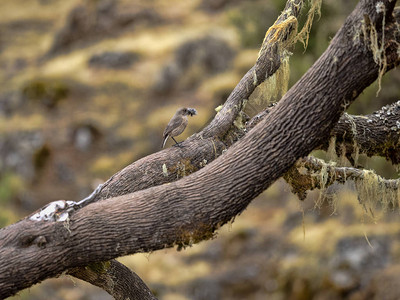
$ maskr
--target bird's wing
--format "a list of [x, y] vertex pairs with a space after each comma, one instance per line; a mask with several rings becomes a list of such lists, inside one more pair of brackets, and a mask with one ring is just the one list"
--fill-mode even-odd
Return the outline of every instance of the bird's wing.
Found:
[[175, 128], [177, 128], [183, 124], [184, 119], [181, 117], [176, 118], [175, 115], [170, 121], [164, 131], [163, 136], [164, 138], [168, 136]]
[[174, 115], [174, 116], [170, 121], [164, 131], [163, 135], [163, 139], [162, 148], [164, 147], [167, 140], [173, 130], [178, 127], [183, 123], [183, 118], [176, 117], [176, 115]]

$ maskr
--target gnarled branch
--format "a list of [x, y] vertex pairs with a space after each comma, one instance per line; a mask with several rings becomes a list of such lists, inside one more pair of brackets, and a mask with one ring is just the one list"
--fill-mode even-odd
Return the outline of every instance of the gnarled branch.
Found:
[[[385, 198], [392, 198], [392, 207], [399, 207], [400, 193], [400, 180], [390, 179], [385, 179], [369, 170], [364, 170], [352, 167], [344, 167], [338, 166], [334, 163], [327, 163], [314, 157], [307, 157], [299, 160], [283, 177], [292, 188], [292, 192], [298, 196], [300, 200], [304, 200], [308, 191], [316, 189], [324, 190], [334, 183], [339, 183], [344, 184], [348, 179], [356, 182], [360, 190], [364, 182], [368, 185], [374, 184], [374, 186], [363, 188], [371, 191], [368, 201], [372, 201], [372, 199], [382, 197], [373, 197], [387, 193], [393, 195]], [[378, 204], [379, 199], [375, 200]]]
[[[331, 132], [330, 137], [324, 141], [317, 149], [327, 150], [331, 147], [335, 149], [336, 154], [346, 156], [354, 167], [358, 154], [365, 154], [370, 157], [375, 156], [385, 157], [390, 162], [395, 165], [400, 163], [400, 100], [381, 109], [369, 115], [363, 116], [350, 115], [346, 113], [343, 114]], [[275, 108], [272, 106], [257, 115], [250, 120], [246, 126], [247, 130], [250, 130], [263, 119], [268, 117], [268, 114]], [[356, 156], [353, 159], [352, 155]]]

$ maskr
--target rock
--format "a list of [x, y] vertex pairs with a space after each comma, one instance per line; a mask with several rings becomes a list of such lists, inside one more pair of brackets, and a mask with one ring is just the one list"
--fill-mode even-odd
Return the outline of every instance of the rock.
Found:
[[33, 157], [36, 151], [44, 146], [44, 140], [42, 134], [39, 132], [22, 133], [22, 132], [6, 136], [0, 139], [0, 173], [10, 170], [23, 177], [25, 180], [32, 181], [35, 176], [35, 166]]
[[399, 284], [400, 272], [400, 265], [395, 265], [387, 268], [382, 271], [375, 274], [370, 284], [367, 289], [363, 299], [390, 300], [396, 300], [400, 299], [400, 289], [398, 288]]
[[55, 165], [55, 172], [57, 176], [57, 177], [61, 182], [70, 184], [74, 183], [76, 177], [73, 170], [66, 164], [62, 162], [57, 162]]
[[153, 89], [156, 93], [168, 93], [173, 91], [180, 83], [184, 82], [183, 85], [190, 85], [206, 76], [215, 74], [224, 71], [229, 68], [236, 53], [225, 40], [211, 36], [207, 36], [202, 38], [189, 41], [181, 45], [175, 52], [174, 59], [162, 69], [154, 84]]
[[190, 66], [199, 64], [203, 66], [206, 72], [212, 74], [226, 70], [230, 65], [234, 56], [234, 51], [227, 42], [222, 39], [210, 36], [205, 37], [187, 42], [182, 45], [176, 50], [175, 59], [177, 65], [184, 69], [190, 68]]
[[137, 61], [139, 56], [137, 54], [130, 52], [105, 52], [96, 54], [91, 57], [88, 62], [89, 66], [91, 67], [111, 69], [126, 69], [130, 67], [133, 63]]
[[21, 107], [23, 103], [23, 97], [21, 97], [20, 93], [15, 91], [9, 91], [11, 92], [6, 92], [0, 95], [0, 116], [8, 117], [10, 116], [16, 111], [21, 108]]
[[79, 46], [85, 45], [94, 41], [120, 33], [123, 29], [130, 29], [134, 26], [139, 25], [144, 25], [153, 26], [161, 23], [162, 20], [158, 13], [151, 9], [132, 9], [129, 7], [120, 8], [118, 1], [112, 0], [101, 0], [94, 2], [87, 1], [85, 5], [79, 5], [72, 9], [68, 16], [65, 25], [56, 34], [52, 45], [46, 56], [49, 57], [67, 52]]
[[390, 240], [386, 237], [368, 237], [372, 247], [368, 243], [364, 236], [360, 237], [346, 237], [339, 241], [337, 245], [336, 255], [331, 259], [330, 266], [332, 271], [330, 281], [336, 289], [344, 292], [349, 291], [357, 287], [364, 286], [369, 282], [374, 271], [384, 268], [388, 264], [390, 257]]
[[74, 144], [77, 149], [81, 151], [86, 151], [90, 149], [90, 148], [97, 139], [101, 136], [101, 132], [97, 129], [97, 127], [91, 124], [82, 124], [84, 125], [80, 125], [73, 129], [72, 137], [73, 141]]

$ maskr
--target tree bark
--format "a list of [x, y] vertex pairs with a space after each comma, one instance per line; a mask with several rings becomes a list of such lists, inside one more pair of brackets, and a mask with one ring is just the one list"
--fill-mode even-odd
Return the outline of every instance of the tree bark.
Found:
[[148, 288], [138, 275], [122, 264], [115, 260], [110, 260], [112, 261], [104, 262], [94, 263], [84, 268], [79, 267], [68, 270], [67, 274], [91, 283], [101, 288], [109, 293], [114, 299], [119, 300], [131, 299], [132, 300], [156, 300], [156, 299]]
[[[133, 193], [93, 203], [74, 212], [66, 222], [60, 222], [23, 220], [0, 230], [0, 297], [5, 297], [46, 278], [59, 275], [67, 269], [138, 252], [146, 252], [173, 246], [184, 247], [213, 236], [215, 230], [242, 212], [251, 201], [284, 173], [299, 159], [323, 143], [347, 106], [368, 86], [377, 78], [382, 66], [375, 62], [369, 44], [369, 36], [363, 36], [362, 22], [367, 14], [380, 42], [383, 14], [376, 9], [377, 1], [362, 0], [333, 39], [329, 47], [321, 57], [298, 82], [286, 94], [267, 117], [217, 159], [200, 170], [173, 183], [156, 186]], [[385, 6], [385, 37], [386, 71], [399, 64], [398, 47], [400, 38], [391, 13], [396, 1], [381, 1]], [[362, 37], [356, 43], [353, 37], [357, 34]], [[115, 195], [111, 191], [106, 195]]]
[[[351, 154], [356, 154], [353, 156], [358, 156], [358, 154], [365, 154], [370, 157], [373, 156], [382, 156], [395, 165], [400, 164], [400, 100], [390, 105], [386, 106], [370, 115], [364, 116], [352, 116], [345, 113], [340, 120], [331, 133], [331, 137], [334, 137], [336, 144], [336, 152], [340, 155], [344, 155], [354, 162], [353, 165], [357, 163], [356, 157], [351, 158]], [[326, 142], [322, 145], [323, 149], [327, 150], [329, 146]]]
[[[192, 136], [182, 143], [182, 148], [172, 147], [158, 152], [137, 161], [115, 174], [107, 181], [92, 201], [102, 200], [130, 193], [157, 185], [175, 181], [198, 170], [218, 157], [244, 134], [243, 130], [238, 129], [233, 123], [241, 114], [245, 103], [255, 89], [269, 77], [273, 75], [280, 67], [282, 50], [293, 46], [283, 42], [295, 33], [295, 27], [290, 26], [277, 38], [275, 29], [268, 31], [263, 42], [258, 59], [255, 64], [244, 76], [229, 96], [224, 105], [209, 125], [200, 132]], [[291, 17], [298, 18], [305, 0], [288, 1], [283, 11], [274, 24], [277, 26], [285, 22]], [[165, 163], [167, 172], [162, 170]]]
[[[332, 146], [338, 156], [342, 155], [348, 158], [352, 165], [355, 166], [357, 162], [357, 156], [360, 154], [365, 154], [370, 157], [375, 156], [380, 156], [385, 158], [393, 164], [396, 165], [400, 163], [400, 100], [379, 110], [365, 116], [350, 115], [346, 113], [343, 114], [331, 132], [329, 139], [325, 139], [318, 148], [326, 151]], [[270, 113], [274, 109], [274, 105], [252, 118], [246, 127], [249, 131]], [[331, 141], [336, 144], [331, 146]]]

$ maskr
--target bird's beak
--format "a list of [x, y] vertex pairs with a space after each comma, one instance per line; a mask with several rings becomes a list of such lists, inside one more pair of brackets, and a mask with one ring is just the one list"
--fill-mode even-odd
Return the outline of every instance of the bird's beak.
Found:
[[197, 115], [197, 113], [196, 109], [192, 108], [188, 108], [187, 110], [189, 115], [191, 116], [196, 115]]

